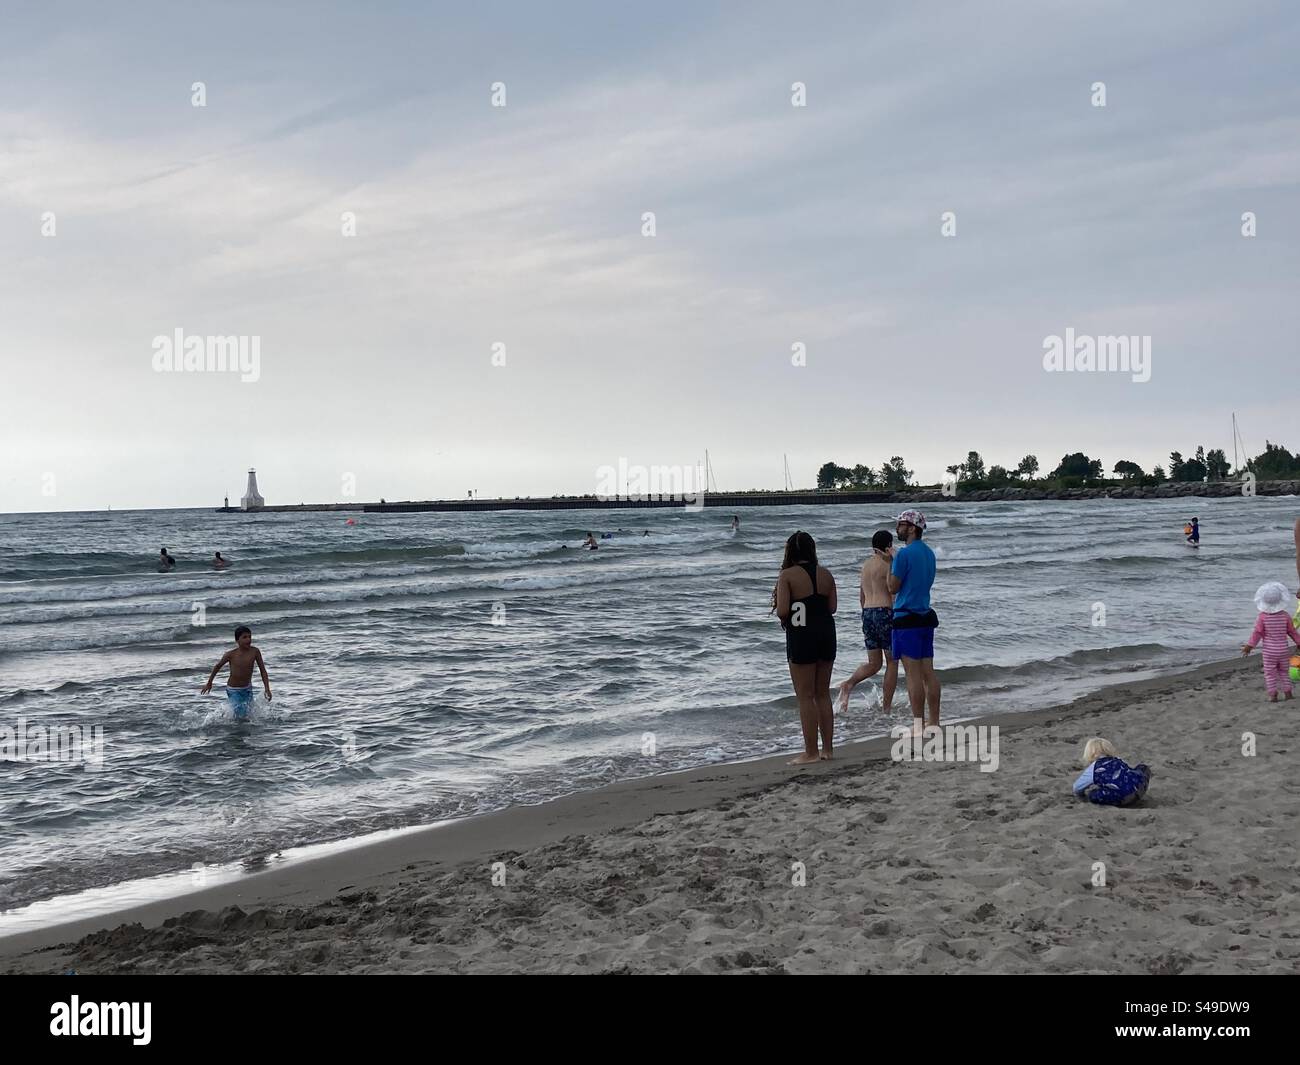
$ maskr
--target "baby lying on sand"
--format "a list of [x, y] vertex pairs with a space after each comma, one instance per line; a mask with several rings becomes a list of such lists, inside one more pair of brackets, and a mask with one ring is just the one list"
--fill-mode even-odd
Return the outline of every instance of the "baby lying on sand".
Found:
[[1086, 741], [1081, 762], [1087, 767], [1073, 784], [1074, 795], [1096, 804], [1130, 806], [1140, 801], [1145, 794], [1151, 777], [1151, 769], [1143, 763], [1132, 768], [1120, 758], [1113, 744], [1104, 738], [1094, 737]]

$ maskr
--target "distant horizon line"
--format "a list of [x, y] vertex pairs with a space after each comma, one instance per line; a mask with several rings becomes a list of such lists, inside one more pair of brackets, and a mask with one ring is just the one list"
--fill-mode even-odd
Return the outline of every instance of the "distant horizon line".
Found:
[[[515, 501], [576, 501], [589, 499], [602, 505], [592, 509], [646, 509], [634, 505], [638, 499], [614, 497], [629, 504], [627, 508], [608, 507], [609, 499], [593, 493], [574, 493], [533, 496], [526, 495], [388, 500], [384, 497], [367, 501], [319, 503], [272, 503], [247, 511], [241, 506], [214, 506], [210, 504], [163, 506], [133, 506], [114, 509], [111, 505], [103, 508], [33, 511], [0, 511], [0, 518], [55, 514], [156, 513], [190, 511], [251, 514], [266, 513], [323, 513], [362, 509], [369, 506], [404, 506], [508, 503]], [[841, 495], [854, 494], [891, 496], [915, 492], [942, 491], [948, 482], [942, 480], [931, 484], [910, 483], [900, 488], [888, 488], [882, 485], [827, 489], [809, 488], [749, 489], [700, 491], [702, 496], [787, 495]], [[1232, 476], [1217, 480], [1178, 481], [1166, 478], [1161, 484], [1185, 484], [1200, 485], [1233, 483], [1244, 479]], [[1055, 479], [1043, 478], [1013, 481], [1001, 488], [1047, 487]], [[1094, 487], [1122, 486], [1129, 482], [1119, 477], [1102, 477]], [[1256, 483], [1260, 485], [1300, 482], [1299, 475], [1293, 478], [1260, 479]], [[954, 495], [952, 501], [962, 501]]]

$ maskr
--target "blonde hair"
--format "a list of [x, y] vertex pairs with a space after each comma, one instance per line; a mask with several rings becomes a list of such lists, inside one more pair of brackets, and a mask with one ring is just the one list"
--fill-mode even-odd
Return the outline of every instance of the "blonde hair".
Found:
[[1092, 737], [1085, 742], [1082, 755], [1082, 765], [1086, 767], [1101, 757], [1119, 757], [1118, 751], [1110, 741], [1100, 737]]

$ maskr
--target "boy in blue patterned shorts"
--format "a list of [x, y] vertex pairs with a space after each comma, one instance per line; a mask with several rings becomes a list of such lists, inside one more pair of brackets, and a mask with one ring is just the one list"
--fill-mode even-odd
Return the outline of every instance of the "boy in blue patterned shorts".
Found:
[[856, 686], [877, 673], [885, 665], [883, 712], [890, 714], [897, 681], [898, 663], [891, 652], [892, 610], [893, 597], [887, 587], [892, 557], [893, 536], [884, 530], [874, 533], [872, 540], [873, 554], [863, 564], [860, 580], [860, 601], [865, 648], [868, 652], [867, 660], [845, 681], [839, 684], [839, 713], [847, 712], [851, 692]]
[[236, 648], [226, 652], [213, 668], [207, 681], [201, 690], [204, 695], [210, 692], [215, 676], [223, 666], [229, 664], [227, 694], [236, 720], [246, 720], [252, 708], [253, 700], [252, 673], [255, 664], [259, 669], [264, 687], [266, 700], [270, 701], [272, 696], [269, 678], [260, 650], [252, 644], [251, 630], [246, 626], [240, 626], [235, 629]]

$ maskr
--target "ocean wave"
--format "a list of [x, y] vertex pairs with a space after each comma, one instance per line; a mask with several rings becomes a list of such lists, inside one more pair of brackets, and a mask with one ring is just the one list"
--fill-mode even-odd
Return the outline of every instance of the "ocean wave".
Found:
[[1137, 664], [1145, 663], [1159, 656], [1180, 652], [1178, 648], [1159, 643], [1139, 643], [1110, 648], [1091, 648], [1078, 650], [1057, 656], [1036, 658], [1014, 664], [989, 663], [954, 667], [939, 670], [944, 683], [965, 683], [994, 679], [1040, 677], [1053, 671], [1078, 670], [1104, 665], [1130, 670]]
[[39, 697], [58, 696], [64, 697], [101, 688], [107, 683], [116, 686], [157, 680], [169, 677], [192, 677], [202, 670], [200, 666], [164, 667], [145, 671], [115, 670], [110, 682], [99, 680], [66, 680], [43, 688], [18, 688], [0, 695], [0, 705], [15, 704]]
[[[206, 555], [202, 561], [192, 561], [172, 552], [178, 559], [177, 568], [165, 574], [157, 572], [154, 558], [135, 553], [101, 552], [78, 555], [40, 553], [8, 559], [0, 572], [0, 601], [23, 602], [25, 594], [50, 595], [52, 590], [41, 588], [30, 594], [21, 585], [44, 581], [54, 582], [78, 579], [104, 581], [126, 578], [143, 581], [187, 578], [191, 580], [228, 579], [242, 573], [256, 574], [260, 578], [275, 577], [279, 571], [291, 568], [330, 570], [380, 564], [388, 566], [466, 555], [465, 545], [454, 543], [411, 546], [387, 546], [366, 545], [349, 551], [331, 547], [326, 549], [275, 554], [263, 551], [242, 557], [238, 552], [222, 551], [232, 565], [227, 571], [213, 571]], [[74, 585], [64, 593], [70, 598], [77, 598], [82, 590]]]

